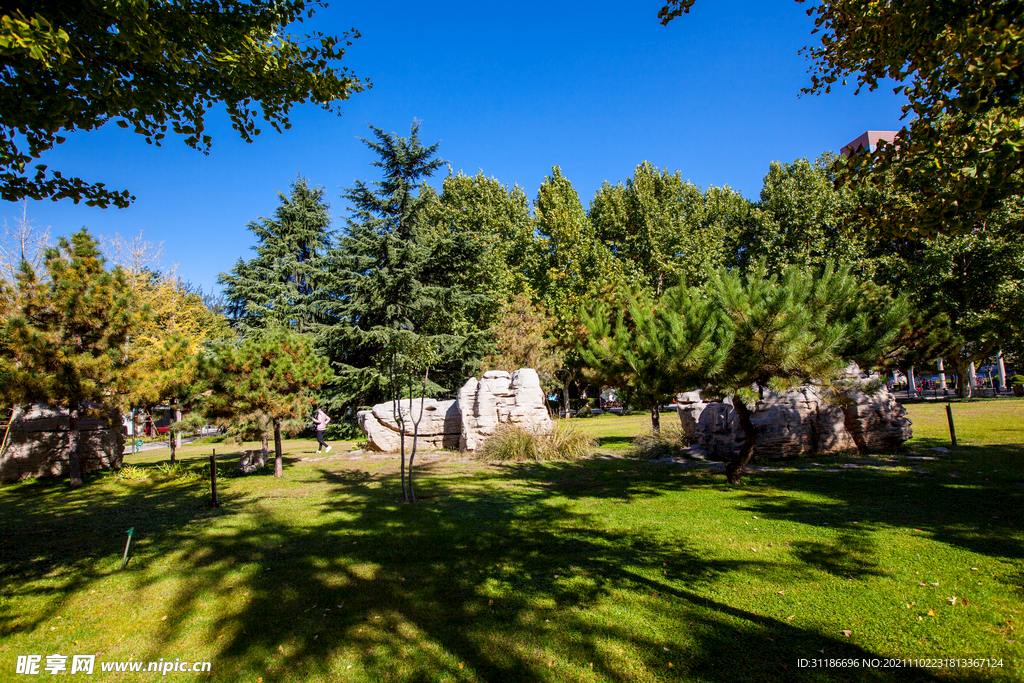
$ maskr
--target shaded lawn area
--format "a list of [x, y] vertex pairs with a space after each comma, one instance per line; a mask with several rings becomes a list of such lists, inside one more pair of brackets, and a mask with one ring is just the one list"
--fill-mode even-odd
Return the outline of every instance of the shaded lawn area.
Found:
[[[175, 659], [212, 661], [211, 675], [172, 674], [177, 680], [278, 681], [1008, 681], [1022, 679], [1021, 608], [1024, 603], [1024, 401], [953, 405], [962, 446], [941, 455], [931, 448], [948, 444], [943, 405], [911, 405], [916, 435], [904, 454], [871, 458], [856, 455], [781, 462], [733, 487], [709, 469], [618, 458], [538, 465], [486, 465], [452, 453], [418, 459], [420, 504], [401, 504], [396, 456], [347, 453], [340, 443], [328, 457], [313, 455], [313, 441], [286, 441], [286, 475], [220, 479], [221, 509], [208, 508], [209, 482], [162, 478], [153, 466], [169, 453], [154, 450], [125, 459], [150, 471], [150, 479], [126, 482], [108, 474], [91, 476], [79, 491], [53, 480], [0, 487], [0, 576], [0, 680], [13, 679], [17, 654], [99, 654], [98, 661]], [[864, 659], [994, 658], [1002, 667], [880, 669], [863, 667]], [[613, 448], [650, 426], [648, 416], [578, 420]], [[799, 659], [858, 661], [859, 667], [800, 668]], [[127, 527], [135, 527], [132, 558], [126, 571], [118, 571]], [[201, 462], [212, 446], [200, 444], [179, 450], [183, 462]], [[93, 680], [139, 680], [147, 674], [103, 674]], [[238, 448], [214, 445], [233, 467]]]

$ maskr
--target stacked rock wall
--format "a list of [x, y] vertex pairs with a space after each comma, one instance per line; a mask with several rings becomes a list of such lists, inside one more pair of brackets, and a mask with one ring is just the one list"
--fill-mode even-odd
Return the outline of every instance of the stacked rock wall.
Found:
[[[36, 404], [29, 406], [16, 408], [12, 420], [8, 444], [0, 458], [0, 481], [10, 482], [32, 477], [59, 476], [68, 473], [69, 449], [69, 417], [67, 409]], [[94, 414], [85, 413], [78, 421], [78, 451], [82, 473], [121, 467], [125, 438], [120, 413], [97, 406], [89, 406]], [[101, 419], [94, 411], [106, 411], [106, 419]]]
[[[757, 430], [755, 445], [756, 453], [769, 457], [857, 451], [868, 453], [891, 452], [912, 436], [911, 424], [904, 409], [884, 387], [871, 392], [860, 370], [854, 367], [846, 372], [849, 380], [860, 383], [860, 388], [849, 388], [839, 400], [827, 400], [819, 386], [805, 385], [779, 395], [770, 394], [758, 403], [751, 419]], [[677, 396], [677, 408], [685, 438], [714, 459], [729, 459], [738, 453], [745, 437], [730, 401], [705, 403], [697, 391]]]
[[[481, 379], [470, 378], [460, 391], [456, 400], [442, 401], [423, 399], [423, 418], [420, 424], [417, 441], [418, 448], [476, 450], [503, 424], [519, 425], [538, 433], [550, 434], [554, 425], [548, 413], [537, 373], [531, 369], [521, 369], [514, 372], [492, 371], [485, 373]], [[401, 436], [391, 402], [376, 405], [370, 410], [360, 411], [356, 417], [372, 449], [383, 451], [398, 451], [401, 445]], [[421, 400], [416, 398], [412, 403], [402, 401], [402, 414], [406, 422], [406, 449], [413, 446], [411, 421], [419, 416]]]

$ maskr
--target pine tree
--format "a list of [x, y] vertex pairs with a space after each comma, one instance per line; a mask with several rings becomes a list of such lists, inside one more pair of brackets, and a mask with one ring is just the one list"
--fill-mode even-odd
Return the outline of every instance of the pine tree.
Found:
[[283, 471], [281, 433], [289, 427], [301, 428], [302, 420], [315, 400], [312, 394], [333, 377], [327, 359], [316, 353], [309, 335], [301, 334], [280, 325], [272, 324], [268, 328], [251, 334], [239, 343], [223, 343], [209, 361], [206, 371], [211, 381], [211, 391], [204, 408], [205, 414], [238, 432], [255, 427], [265, 441], [271, 432], [275, 442], [275, 476], [281, 476]]
[[22, 262], [3, 326], [4, 349], [3, 398], [11, 404], [46, 403], [66, 406], [69, 412], [69, 470], [71, 485], [76, 488], [82, 484], [78, 445], [78, 425], [88, 403], [117, 405], [130, 386], [130, 360], [125, 351], [127, 340], [137, 320], [130, 306], [130, 288], [122, 269], [107, 270], [96, 240], [84, 228], [69, 238], [60, 238], [57, 247], [46, 250], [44, 258], [45, 277], [40, 279], [28, 262]]
[[292, 183], [289, 195], [278, 193], [281, 201], [272, 218], [260, 218], [249, 223], [248, 228], [257, 238], [256, 257], [247, 261], [240, 259], [230, 274], [221, 274], [219, 281], [224, 287], [229, 312], [238, 328], [243, 331], [262, 328], [272, 321], [303, 332], [317, 329], [318, 325], [330, 321], [330, 302], [323, 297], [323, 289], [328, 276], [326, 257], [332, 246], [333, 232], [330, 227], [329, 205], [324, 202], [324, 190], [320, 187], [310, 187], [306, 179], [300, 177]]
[[727, 464], [726, 475], [730, 483], [739, 484], [745, 467], [754, 457], [757, 430], [751, 419], [756, 406], [766, 390], [781, 392], [814, 379], [829, 384], [852, 360], [870, 366], [881, 359], [883, 351], [893, 343], [909, 311], [905, 299], [890, 300], [884, 307], [867, 304], [865, 293], [872, 288], [851, 275], [849, 267], [835, 268], [827, 265], [819, 274], [795, 267], [784, 267], [779, 275], [769, 275], [767, 263], [762, 258], [745, 277], [733, 272], [720, 272], [710, 281], [719, 304], [731, 322], [734, 340], [721, 373], [713, 379], [709, 388], [731, 397], [745, 437], [740, 452]]
[[678, 285], [663, 292], [657, 300], [642, 288], [620, 296], [617, 301], [599, 301], [583, 312], [582, 318], [589, 335], [579, 352], [593, 382], [618, 388], [628, 403], [647, 406], [651, 412], [653, 433], [660, 433], [660, 405], [669, 402], [678, 392], [699, 388], [720, 372], [731, 346], [731, 329], [721, 309], [695, 290]]

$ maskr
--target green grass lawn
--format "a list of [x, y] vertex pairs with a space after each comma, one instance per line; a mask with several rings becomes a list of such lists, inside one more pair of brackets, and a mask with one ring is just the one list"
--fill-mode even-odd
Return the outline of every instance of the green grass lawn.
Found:
[[[1020, 634], [1024, 594], [1024, 400], [953, 404], [960, 446], [944, 454], [932, 448], [949, 445], [944, 405], [910, 405], [916, 435], [902, 454], [880, 457], [849, 456], [780, 461], [747, 476], [743, 487], [729, 487], [715, 468], [632, 461], [621, 457], [633, 436], [649, 428], [649, 416], [605, 416], [577, 421], [602, 442], [603, 457], [575, 463], [489, 465], [452, 453], [416, 458], [420, 504], [402, 505], [396, 457], [347, 451], [355, 444], [338, 444], [328, 457], [314, 455], [313, 441], [287, 441], [285, 477], [220, 478], [221, 509], [209, 508], [209, 481], [163, 478], [153, 466], [169, 457], [166, 448], [125, 458], [151, 475], [133, 482], [109, 474], [88, 476], [84, 488], [72, 491], [63, 480], [0, 486], [0, 681], [33, 679], [15, 674], [16, 657], [25, 654], [99, 654], [93, 680], [153, 680], [154, 673], [101, 673], [100, 661], [210, 660], [211, 674], [170, 673], [167, 680], [301, 681], [1020, 681], [1024, 675]], [[995, 660], [1001, 667], [863, 667], [865, 659], [969, 658]], [[236, 460], [238, 447], [199, 444], [178, 451], [184, 463], [201, 463], [215, 447], [225, 463]], [[800, 659], [861, 663], [861, 667], [805, 668]], [[127, 528], [136, 529], [128, 569], [119, 571]]]

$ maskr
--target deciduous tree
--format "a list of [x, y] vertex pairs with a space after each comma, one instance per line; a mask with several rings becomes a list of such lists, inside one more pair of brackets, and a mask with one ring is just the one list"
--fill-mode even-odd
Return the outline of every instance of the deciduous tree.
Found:
[[850, 188], [836, 189], [832, 170], [836, 157], [827, 153], [813, 161], [799, 159], [792, 163], [773, 162], [764, 180], [759, 201], [747, 221], [739, 224], [739, 232], [734, 239], [738, 247], [733, 255], [734, 261], [741, 269], [749, 267], [763, 259], [773, 273], [789, 264], [812, 269], [823, 267], [827, 263], [852, 263], [860, 272], [869, 266], [864, 260], [865, 239], [863, 230], [847, 224], [846, 219], [859, 202], [858, 195]]
[[4, 8], [0, 21], [0, 195], [5, 200], [52, 198], [85, 199], [89, 205], [126, 207], [133, 199], [127, 191], [109, 190], [104, 184], [29, 165], [73, 132], [95, 130], [110, 120], [159, 146], [169, 129], [191, 147], [208, 153], [212, 141], [205, 128], [207, 110], [222, 104], [233, 127], [247, 143], [260, 133], [258, 118], [279, 132], [290, 127], [289, 116], [294, 104], [311, 102], [329, 111], [367, 84], [336, 64], [358, 33], [354, 30], [337, 37], [320, 33], [292, 34], [286, 28], [311, 16], [323, 3], [313, 0], [125, 0], [117, 3], [44, 1]]
[[725, 223], [708, 210], [704, 194], [700, 188], [683, 179], [679, 171], [660, 170], [646, 161], [636, 167], [633, 177], [615, 185], [605, 182], [592, 200], [589, 213], [599, 240], [617, 261], [624, 276], [630, 283], [643, 283], [656, 298], [663, 290], [681, 283], [693, 285], [702, 283], [707, 271], [722, 266], [725, 260]]
[[[423, 239], [428, 243], [454, 240], [463, 245], [462, 249], [475, 258], [475, 268], [467, 268], [460, 274], [459, 285], [466, 289], [474, 289], [488, 294], [491, 300], [490, 314], [511, 300], [516, 294], [533, 292], [541, 268], [539, 248], [534, 236], [534, 226], [525, 192], [518, 186], [509, 187], [480, 173], [473, 177], [461, 173], [448, 175], [442, 182], [442, 190], [436, 201], [428, 201]], [[428, 186], [423, 189], [429, 194]]]
[[[1020, 194], [1024, 181], [1024, 99], [1024, 4], [1017, 0], [979, 2], [972, 0], [877, 2], [870, 0], [824, 0], [808, 8], [822, 43], [803, 50], [813, 62], [810, 85], [802, 92], [815, 95], [830, 92], [832, 86], [852, 78], [860, 88], [872, 90], [896, 82], [895, 91], [907, 97], [904, 113], [913, 119], [898, 134], [894, 143], [857, 153], [840, 169], [843, 177], [881, 185], [889, 181], [889, 171], [900, 170], [893, 180], [901, 186], [923, 190], [911, 203], [891, 203], [884, 215], [866, 210], [859, 212], [859, 222], [890, 234], [920, 237], [971, 230], [973, 225], [1008, 198]], [[669, 0], [658, 13], [663, 25], [689, 10], [695, 0]]]

